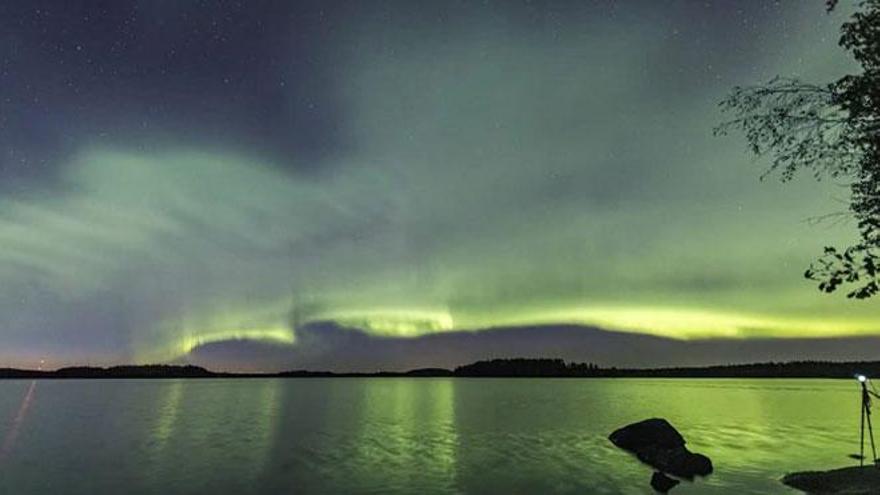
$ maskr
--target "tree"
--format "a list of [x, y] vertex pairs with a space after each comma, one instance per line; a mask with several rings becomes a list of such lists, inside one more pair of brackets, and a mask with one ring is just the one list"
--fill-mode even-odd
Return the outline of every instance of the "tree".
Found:
[[[805, 277], [817, 282], [820, 290], [831, 293], [843, 285], [849, 286], [848, 298], [866, 299], [880, 292], [880, 0], [862, 0], [857, 3], [857, 10], [842, 27], [839, 45], [849, 52], [861, 67], [860, 73], [847, 75], [829, 84], [810, 84], [794, 79], [778, 77], [761, 86], [737, 87], [720, 103], [722, 110], [733, 117], [715, 128], [716, 135], [741, 130], [753, 155], [769, 158], [770, 166], [761, 179], [777, 172], [784, 183], [798, 172], [809, 169], [817, 179], [827, 178], [845, 181], [849, 189], [848, 211], [857, 222], [859, 237], [854, 244], [843, 249], [826, 247], [823, 254], [806, 270]], [[839, 0], [825, 0], [829, 12], [837, 6]]]

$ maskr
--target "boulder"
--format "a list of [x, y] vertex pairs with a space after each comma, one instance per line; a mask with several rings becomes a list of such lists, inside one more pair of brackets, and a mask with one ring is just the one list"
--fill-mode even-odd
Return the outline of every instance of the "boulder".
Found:
[[810, 494], [827, 494], [866, 495], [880, 493], [880, 469], [874, 466], [857, 467], [857, 466], [826, 471], [799, 472], [785, 475], [782, 480], [784, 484]]
[[666, 493], [680, 483], [680, 481], [669, 477], [662, 472], [656, 471], [652, 476], [650, 484], [655, 491], [662, 493]]
[[615, 445], [634, 454], [641, 461], [664, 473], [692, 480], [696, 476], [704, 476], [709, 474], [714, 470], [710, 459], [703, 455], [691, 452], [685, 447], [686, 442], [679, 432], [663, 418], [653, 418], [625, 426], [613, 432], [609, 437], [610, 441]]
[[684, 446], [686, 442], [679, 432], [667, 421], [661, 418], [653, 418], [631, 424], [614, 431], [608, 438], [618, 447], [630, 451], [635, 451], [649, 447], [655, 447], [665, 449], [672, 449]]

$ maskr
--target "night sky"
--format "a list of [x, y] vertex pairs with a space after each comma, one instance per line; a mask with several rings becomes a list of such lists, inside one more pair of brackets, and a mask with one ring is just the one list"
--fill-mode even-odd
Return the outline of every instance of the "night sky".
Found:
[[711, 129], [723, 119], [716, 104], [733, 86], [760, 83], [778, 74], [826, 83], [856, 68], [836, 42], [846, 11], [825, 15], [822, 1], [577, 1], [342, 2], [146, 0], [80, 1], [6, 0], [0, 4], [0, 367], [192, 361], [220, 369], [332, 368], [365, 369], [450, 365], [496, 355], [548, 355], [613, 364], [680, 364], [784, 358], [880, 358], [880, 314], [875, 303], [823, 295], [801, 275], [823, 246], [855, 239], [854, 224], [811, 223], [810, 218], [846, 209], [846, 188], [806, 176], [787, 184], [758, 179], [767, 165], [750, 159], [741, 137], [713, 138]]

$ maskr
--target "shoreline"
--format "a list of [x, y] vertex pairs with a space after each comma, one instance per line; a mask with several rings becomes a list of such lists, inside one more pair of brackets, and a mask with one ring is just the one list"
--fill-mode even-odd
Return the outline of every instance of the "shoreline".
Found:
[[340, 379], [422, 379], [426, 380], [437, 379], [477, 380], [484, 379], [510, 380], [514, 381], [534, 379], [557, 380], [720, 380], [759, 380], [763, 381], [780, 380], [824, 380], [845, 381], [849, 378], [807, 377], [659, 377], [655, 376], [639, 377], [634, 376], [624, 377], [575, 377], [533, 376], [473, 376], [469, 377], [453, 376], [363, 375], [340, 374], [329, 376], [283, 376], [267, 374], [268, 375], [228, 375], [205, 377], [171, 376], [154, 377], [136, 376], [76, 377], [43, 376], [23, 377], [0, 377], [0, 381], [56, 380], [60, 381], [89, 380], [191, 380], [195, 381], [204, 380], [248, 380], [271, 379], [298, 380], [325, 379], [331, 380]]
[[568, 363], [560, 359], [537, 359], [516, 358], [479, 361], [452, 369], [436, 368], [425, 368], [406, 371], [344, 372], [299, 370], [265, 373], [239, 372], [216, 372], [194, 365], [131, 365], [104, 367], [68, 367], [50, 371], [12, 368], [0, 368], [0, 380], [19, 379], [194, 379], [324, 378], [495, 378], [514, 379], [537, 378], [572, 379], [828, 379], [851, 379], [857, 375], [880, 376], [880, 361], [840, 362], [806, 361], [761, 363], [696, 367], [678, 367], [645, 369], [629, 368], [604, 368], [588, 363]]

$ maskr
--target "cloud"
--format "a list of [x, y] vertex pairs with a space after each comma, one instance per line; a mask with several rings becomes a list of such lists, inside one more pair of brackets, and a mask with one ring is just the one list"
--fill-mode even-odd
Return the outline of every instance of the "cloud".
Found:
[[[621, 9], [619, 22], [640, 22], [638, 29], [623, 29], [586, 9], [561, 22], [525, 22], [521, 12], [504, 15], [478, 9], [460, 17], [466, 22], [414, 31], [425, 19], [348, 16], [343, 33], [323, 46], [321, 74], [331, 79], [339, 121], [332, 137], [347, 146], [321, 156], [289, 154], [283, 164], [247, 139], [221, 139], [206, 130], [200, 139], [148, 138], [151, 147], [84, 139], [59, 163], [56, 176], [0, 198], [1, 359], [46, 354], [57, 360], [162, 361], [229, 340], [260, 340], [300, 356], [308, 348], [301, 331], [322, 320], [362, 329], [371, 345], [399, 345], [393, 336], [432, 342], [431, 335], [500, 325], [574, 323], [682, 338], [861, 334], [876, 332], [878, 320], [868, 307], [821, 296], [799, 274], [824, 244], [849, 238], [851, 227], [818, 230], [800, 220], [834, 209], [833, 186], [802, 181], [784, 186], [757, 183], [760, 164], [748, 165], [739, 142], [712, 139], [710, 129], [719, 118], [714, 104], [732, 82], [730, 74], [753, 76], [774, 69], [780, 43], [757, 47], [740, 39], [737, 54], [720, 56], [715, 46], [697, 47], [669, 35], [675, 20], [652, 9]], [[797, 48], [813, 58], [799, 69], [820, 78], [839, 68], [836, 51]], [[696, 39], [707, 39], [712, 25], [688, 27]], [[284, 141], [283, 125], [269, 134]], [[834, 32], [833, 20], [822, 31]]]
[[233, 369], [245, 371], [271, 371], [297, 369], [345, 371], [409, 370], [424, 367], [438, 367], [450, 369], [479, 360], [497, 357], [553, 357], [575, 362], [591, 362], [607, 367], [637, 367], [700, 366], [706, 365], [799, 360], [877, 360], [880, 337], [806, 338], [701, 339], [686, 341], [649, 335], [608, 331], [596, 327], [577, 325], [555, 325], [500, 327], [480, 330], [437, 333], [408, 338], [376, 336], [357, 329], [328, 322], [316, 322], [300, 327], [297, 346], [293, 348], [258, 342], [229, 341], [206, 345], [196, 350], [186, 359], [212, 369]]

